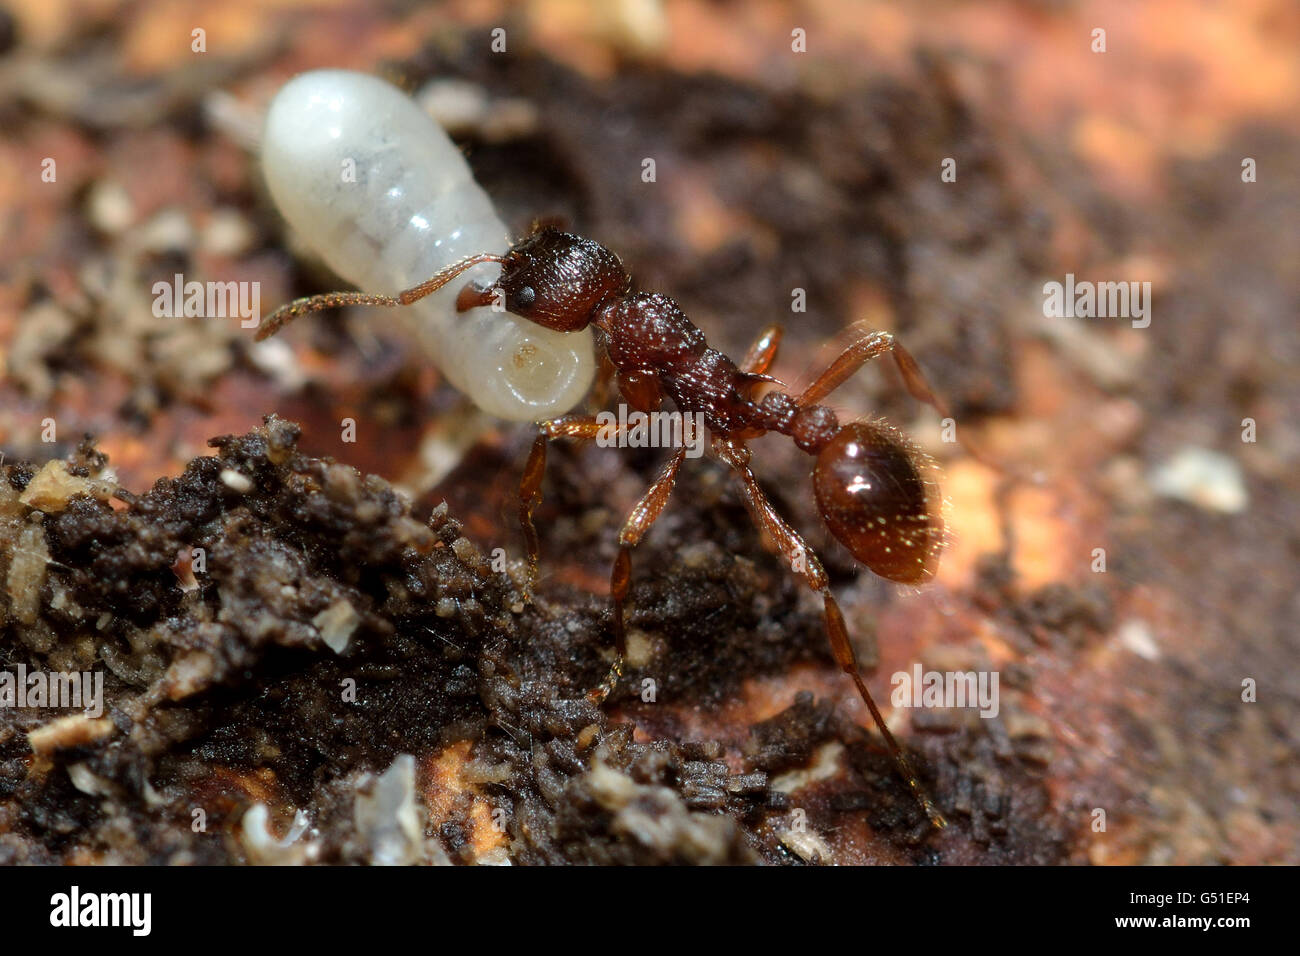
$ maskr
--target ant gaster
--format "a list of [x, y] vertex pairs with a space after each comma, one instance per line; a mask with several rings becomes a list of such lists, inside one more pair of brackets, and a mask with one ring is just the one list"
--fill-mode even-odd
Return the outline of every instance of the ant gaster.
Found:
[[[887, 421], [866, 419], [844, 424], [821, 401], [871, 358], [891, 354], [911, 395], [947, 414], [910, 355], [887, 333], [858, 328], [838, 356], [801, 394], [772, 389], [756, 399], [758, 387], [782, 384], [766, 374], [776, 356], [782, 333], [775, 324], [762, 333], [739, 365], [707, 344], [705, 337], [671, 298], [657, 293], [631, 292], [631, 279], [617, 255], [598, 243], [540, 223], [503, 256], [482, 254], [459, 261], [420, 285], [394, 296], [334, 293], [296, 300], [276, 311], [258, 328], [257, 339], [265, 339], [295, 317], [320, 309], [349, 305], [405, 305], [426, 297], [478, 262], [500, 262], [501, 276], [490, 286], [467, 284], [456, 298], [460, 312], [502, 300], [507, 311], [555, 331], [577, 331], [591, 325], [617, 375], [617, 387], [632, 409], [653, 413], [666, 395], [684, 416], [700, 412], [710, 434], [710, 452], [739, 476], [747, 509], [806, 583], [823, 597], [825, 627], [836, 664], [852, 679], [916, 799], [937, 828], [946, 823], [921, 786], [911, 763], [886, 725], [861, 676], [845, 622], [821, 562], [771, 504], [751, 470], [747, 441], [770, 431], [786, 435], [814, 459], [812, 478], [817, 507], [831, 533], [860, 561], [884, 579], [918, 585], [934, 577], [945, 539], [939, 491], [930, 477], [930, 460]], [[604, 682], [588, 695], [593, 702], [603, 703], [623, 673], [626, 643], [624, 608], [630, 584], [632, 552], [664, 509], [687, 450], [684, 443], [670, 458], [623, 524], [610, 581], [617, 658]], [[543, 422], [526, 463], [519, 492], [519, 514], [527, 546], [530, 591], [536, 580], [540, 544], [531, 516], [539, 503], [548, 441], [559, 438], [595, 439], [606, 426], [590, 415], [571, 414]]]

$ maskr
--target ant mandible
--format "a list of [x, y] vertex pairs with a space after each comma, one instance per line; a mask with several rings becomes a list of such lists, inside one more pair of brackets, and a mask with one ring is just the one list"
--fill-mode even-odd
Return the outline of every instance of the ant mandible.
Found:
[[[747, 509], [810, 588], [823, 596], [825, 628], [836, 663], [853, 681], [910, 789], [936, 828], [947, 824], [920, 784], [911, 762], [890, 732], [859, 671], [846, 624], [821, 562], [769, 501], [752, 472], [747, 441], [770, 431], [786, 435], [815, 459], [812, 476], [818, 510], [830, 531], [856, 558], [881, 577], [905, 584], [922, 584], [934, 577], [945, 538], [938, 489], [930, 477], [931, 462], [902, 433], [883, 420], [864, 419], [841, 425], [834, 410], [819, 403], [865, 363], [885, 353], [891, 354], [910, 394], [947, 415], [947, 410], [928, 386], [916, 362], [889, 333], [855, 328], [841, 354], [798, 396], [776, 389], [754, 398], [757, 387], [782, 383], [766, 374], [775, 359], [783, 331], [771, 325], [757, 338], [740, 365], [708, 346], [704, 335], [667, 295], [631, 291], [631, 279], [618, 256], [597, 242], [540, 222], [503, 255], [479, 254], [459, 261], [419, 285], [393, 296], [358, 293], [330, 293], [292, 301], [269, 316], [255, 335], [261, 341], [298, 316], [323, 309], [351, 305], [406, 306], [434, 292], [477, 263], [501, 263], [500, 277], [489, 286], [466, 284], [456, 299], [459, 313], [503, 299], [505, 310], [552, 330], [567, 332], [592, 327], [617, 375], [618, 390], [631, 408], [647, 413], [657, 410], [666, 395], [683, 415], [701, 413], [710, 435], [710, 451], [739, 476]], [[605, 680], [587, 696], [602, 704], [623, 674], [626, 645], [624, 607], [630, 585], [632, 552], [665, 508], [688, 448], [682, 443], [623, 523], [610, 586], [617, 657]], [[608, 425], [589, 415], [570, 414], [542, 422], [524, 470], [519, 491], [519, 514], [527, 548], [530, 592], [536, 582], [540, 543], [531, 517], [540, 500], [548, 441], [559, 438], [596, 439]]]

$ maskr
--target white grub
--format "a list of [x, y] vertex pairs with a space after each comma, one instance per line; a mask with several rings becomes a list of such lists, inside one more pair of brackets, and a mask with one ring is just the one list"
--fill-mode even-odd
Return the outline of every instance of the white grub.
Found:
[[245, 494], [252, 490], [254, 486], [251, 479], [239, 472], [232, 469], [223, 469], [219, 476], [222, 483], [232, 490], [242, 494]]
[[318, 858], [320, 848], [317, 842], [301, 840], [309, 828], [309, 817], [303, 809], [296, 811], [292, 825], [283, 839], [276, 839], [269, 828], [270, 811], [263, 803], [256, 803], [246, 811], [241, 819], [239, 834], [240, 842], [252, 863], [271, 866], [301, 865], [313, 862]]
[[[342, 278], [368, 293], [393, 294], [417, 284], [464, 257], [480, 253], [502, 253], [509, 247], [509, 234], [454, 144], [415, 101], [380, 79], [349, 71], [325, 70], [302, 74], [285, 85], [270, 104], [263, 141], [263, 167], [271, 194], [290, 225]], [[449, 381], [486, 412], [506, 420], [530, 422], [563, 414], [584, 398], [595, 376], [592, 332], [560, 333], [485, 306], [457, 314], [453, 303], [468, 282], [495, 280], [501, 266], [483, 263], [418, 303], [392, 311], [413, 320], [432, 358]]]
[[373, 865], [408, 865], [423, 861], [425, 855], [423, 823], [415, 797], [415, 758], [408, 754], [398, 755], [388, 770], [379, 776], [367, 775], [358, 786], [354, 803], [354, 823], [365, 853]]
[[313, 618], [312, 623], [316, 628], [325, 644], [337, 654], [342, 654], [347, 648], [360, 620], [360, 616], [347, 599], [340, 599]]
[[1153, 469], [1148, 477], [1152, 488], [1160, 495], [1188, 502], [1204, 510], [1230, 514], [1243, 512], [1248, 505], [1248, 495], [1240, 467], [1231, 457], [1197, 446], [1183, 446], [1168, 462]]

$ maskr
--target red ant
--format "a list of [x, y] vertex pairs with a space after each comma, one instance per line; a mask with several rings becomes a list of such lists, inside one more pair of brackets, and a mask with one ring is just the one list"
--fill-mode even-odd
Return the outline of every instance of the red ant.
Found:
[[[931, 462], [903, 434], [883, 420], [864, 419], [841, 425], [833, 409], [819, 403], [867, 362], [883, 354], [891, 354], [911, 395], [948, 415], [913, 359], [889, 333], [857, 329], [838, 357], [798, 396], [777, 389], [754, 398], [757, 387], [782, 383], [766, 374], [777, 354], [783, 331], [775, 324], [762, 332], [739, 365], [707, 344], [705, 337], [671, 298], [658, 293], [632, 292], [630, 277], [618, 256], [601, 244], [541, 223], [503, 255], [478, 254], [454, 264], [425, 282], [396, 296], [334, 293], [293, 301], [269, 316], [256, 335], [262, 340], [301, 314], [342, 305], [407, 305], [432, 293], [475, 264], [494, 261], [503, 265], [499, 278], [490, 286], [466, 284], [455, 303], [460, 312], [502, 300], [507, 311], [555, 331], [577, 331], [591, 325], [617, 375], [618, 390], [632, 409], [647, 413], [657, 411], [666, 395], [683, 415], [701, 413], [709, 431], [711, 452], [739, 476], [748, 510], [795, 570], [824, 600], [825, 627], [836, 664], [852, 679], [914, 796], [936, 828], [947, 824], [922, 788], [913, 766], [886, 725], [861, 676], [844, 619], [820, 561], [770, 503], [751, 470], [747, 440], [771, 431], [790, 436], [798, 447], [814, 457], [813, 484], [819, 512], [833, 535], [873, 572], [892, 581], [919, 585], [934, 577], [945, 538], [938, 488], [930, 478]], [[616, 659], [606, 679], [588, 697], [603, 704], [623, 673], [626, 643], [624, 607], [629, 589], [632, 552], [664, 509], [687, 450], [685, 443], [672, 456], [624, 522], [610, 579]], [[590, 415], [571, 414], [541, 422], [519, 488], [519, 514], [526, 542], [531, 589], [536, 579], [540, 544], [531, 516], [539, 503], [548, 442], [555, 438], [596, 439], [607, 426]]]

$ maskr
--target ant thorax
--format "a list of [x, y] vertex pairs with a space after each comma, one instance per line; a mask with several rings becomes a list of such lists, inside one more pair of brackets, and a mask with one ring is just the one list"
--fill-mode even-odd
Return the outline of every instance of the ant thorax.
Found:
[[653, 373], [661, 393], [670, 398], [681, 413], [701, 413], [709, 429], [716, 433], [728, 433], [756, 426], [762, 413], [747, 395], [754, 379], [744, 373], [724, 354], [708, 347], [704, 333], [691, 322], [672, 298], [658, 293], [635, 293], [605, 305], [595, 322], [610, 361], [622, 376], [640, 372]]

